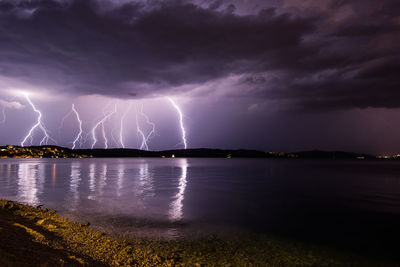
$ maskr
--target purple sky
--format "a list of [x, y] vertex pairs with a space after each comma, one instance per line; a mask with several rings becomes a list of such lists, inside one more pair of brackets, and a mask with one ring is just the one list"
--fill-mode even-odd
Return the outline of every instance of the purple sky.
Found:
[[[138, 127], [146, 137], [152, 129], [141, 109], [154, 124], [156, 132], [148, 141], [149, 150], [183, 148], [179, 114], [166, 97], [171, 97], [182, 109], [188, 147], [243, 148], [271, 151], [293, 151], [314, 149], [343, 150], [372, 153], [400, 153], [400, 116], [400, 2], [396, 0], [270, 0], [92, 0], [88, 1], [68, 0], [0, 0], [0, 106], [4, 112], [0, 114], [0, 144], [20, 144], [37, 121], [38, 115], [33, 109], [22, 92], [27, 93], [31, 101], [42, 114], [42, 122], [53, 140], [48, 143], [71, 147], [79, 131], [79, 125], [74, 114], [70, 112], [73, 103], [82, 118], [83, 138], [77, 145], [90, 148], [94, 141], [90, 130], [107, 115], [111, 115], [95, 131], [97, 142], [94, 147], [104, 147], [103, 128], [109, 147], [121, 147], [121, 119], [123, 123], [123, 143], [126, 147], [139, 148], [143, 142]], [[39, 144], [43, 137], [43, 133], [38, 126], [25, 144]]]

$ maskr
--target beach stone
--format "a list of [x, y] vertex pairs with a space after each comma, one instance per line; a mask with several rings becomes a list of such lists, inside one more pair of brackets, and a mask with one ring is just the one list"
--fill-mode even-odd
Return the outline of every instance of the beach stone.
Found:
[[49, 229], [50, 229], [50, 230], [58, 228], [57, 227], [57, 226], [53, 224], [49, 224], [45, 227]]
[[46, 220], [47, 219], [42, 219], [38, 221], [37, 222], [38, 225], [42, 225]]

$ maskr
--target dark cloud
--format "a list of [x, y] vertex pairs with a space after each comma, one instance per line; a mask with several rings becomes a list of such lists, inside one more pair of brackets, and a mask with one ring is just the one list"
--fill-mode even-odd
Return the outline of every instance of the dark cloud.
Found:
[[290, 0], [284, 1], [282, 8], [261, 8], [251, 14], [240, 13], [235, 2], [209, 1], [206, 7], [198, 5], [195, 1], [126, 1], [118, 6], [109, 1], [1, 1], [0, 8], [0, 75], [26, 81], [38, 86], [49, 87], [72, 95], [93, 94], [138, 98], [173, 93], [187, 92], [196, 87], [189, 85], [209, 84], [208, 92], [213, 90], [213, 81], [239, 75], [245, 77], [228, 85], [227, 94], [285, 101], [304, 108], [400, 107], [400, 98], [398, 94], [399, 79], [396, 74], [399, 60], [400, 6], [394, 1], [385, 0], [379, 5], [371, 1], [339, 1], [327, 1], [324, 5], [319, 1], [305, 1], [301, 6]]
[[[177, 86], [189, 83], [199, 83], [225, 76], [232, 73], [252, 72], [260, 63], [268, 64], [267, 56], [277, 58], [283, 49], [299, 45], [301, 37], [312, 29], [311, 20], [294, 18], [287, 14], [275, 15], [272, 10], [255, 15], [241, 16], [232, 14], [234, 8], [228, 6], [229, 12], [222, 12], [201, 8], [193, 4], [177, 1], [167, 3], [157, 3], [153, 7], [135, 3], [129, 3], [104, 12], [99, 12], [98, 3], [91, 1], [74, 1], [69, 3], [49, 1], [36, 1], [29, 4], [24, 2], [12, 6], [10, 2], [2, 8], [1, 26], [2, 36], [1, 48], [2, 52], [1, 73], [8, 76], [13, 76], [47, 86], [54, 86], [78, 93], [94, 93], [115, 95], [136, 94], [140, 97], [154, 92], [136, 92], [137, 88], [129, 88], [131, 84], [143, 83], [153, 84], [155, 89], [160, 88], [160, 84], [167, 86]], [[29, 18], [21, 18], [15, 15], [15, 10], [27, 8], [35, 10]]]

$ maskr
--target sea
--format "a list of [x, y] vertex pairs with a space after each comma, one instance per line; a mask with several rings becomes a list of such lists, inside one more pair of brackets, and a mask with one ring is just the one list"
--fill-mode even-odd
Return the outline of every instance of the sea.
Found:
[[59, 214], [78, 221], [90, 221], [92, 225], [143, 237], [175, 239], [212, 234], [225, 234], [246, 233], [277, 236], [282, 238], [365, 253], [375, 253], [389, 257], [398, 257], [400, 234], [400, 161], [368, 160], [334, 160], [207, 158], [90, 158], [86, 159], [0, 159], [0, 198], [56, 210]]

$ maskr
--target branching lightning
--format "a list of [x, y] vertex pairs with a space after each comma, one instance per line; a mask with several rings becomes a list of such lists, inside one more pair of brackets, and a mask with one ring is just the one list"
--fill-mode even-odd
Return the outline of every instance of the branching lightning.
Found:
[[138, 113], [136, 108], [136, 124], [137, 132], [140, 136], [142, 140], [142, 142], [140, 148], [141, 150], [146, 149], [144, 150], [148, 150], [148, 146], [147, 142], [146, 137], [141, 128], [140, 127], [138, 119]]
[[105, 130], [105, 128], [104, 121], [101, 125], [102, 134], [104, 141], [104, 148], [107, 149], [108, 149], [108, 140]]
[[72, 149], [75, 149], [76, 145], [76, 144], [79, 140], [81, 146], [82, 142], [82, 135], [83, 131], [82, 126], [82, 121], [78, 112], [76, 109], [74, 104], [72, 104], [72, 110], [75, 114], [78, 122], [79, 124], [79, 132], [74, 141], [73, 140], [73, 144]]
[[79, 131], [76, 137], [72, 143], [72, 149], [75, 149], [77, 142], [79, 141], [80, 146], [82, 146], [83, 140], [82, 134], [83, 134], [82, 124], [82, 120], [81, 120], [78, 112], [76, 109], [74, 104], [72, 104], [72, 108], [71, 109], [62, 119], [59, 127], [58, 128], [58, 133], [60, 137], [60, 134], [62, 128], [63, 128], [65, 120], [70, 116], [73, 114], [75, 114], [77, 120], [79, 125]]
[[180, 108], [175, 102], [172, 98], [168, 97], [167, 98], [171, 103], [173, 106], [177, 111], [179, 115], [180, 126], [182, 135], [182, 141], [184, 145], [184, 148], [187, 149], [186, 131], [185, 130], [183, 122], [183, 114]]
[[150, 121], [149, 117], [144, 113], [143, 108], [143, 103], [141, 106], [141, 114], [145, 119], [148, 124], [151, 125], [151, 130], [146, 137], [146, 144], [154, 135], [155, 137], [155, 125], [154, 123]]
[[114, 134], [115, 134], [115, 129], [112, 129], [111, 134], [111, 138], [113, 142], [115, 145], [116, 146], [120, 145], [119, 144], [119, 141], [117, 139]]
[[107, 150], [108, 146], [108, 140], [105, 133], [104, 124], [108, 118], [109, 119], [113, 114], [115, 114], [117, 110], [116, 104], [115, 107], [114, 111], [111, 112], [107, 114], [104, 114], [103, 118], [95, 124], [91, 131], [93, 142], [91, 146], [91, 149], [93, 149], [97, 142], [96, 134], [96, 130], [101, 124], [102, 128], [102, 132], [105, 143], [105, 147]]
[[37, 122], [36, 124], [32, 126], [28, 133], [21, 143], [21, 146], [24, 146], [28, 139], [29, 138], [30, 138], [32, 144], [33, 135], [34, 131], [38, 128], [43, 132], [44, 136], [40, 143], [40, 145], [47, 144], [50, 140], [56, 143], [56, 141], [52, 138], [50, 136], [42, 121], [42, 114], [35, 106], [32, 102], [27, 93], [23, 93], [26, 99], [31, 106], [34, 111], [34, 112], [38, 114]]
[[65, 120], [73, 113], [73, 110], [70, 110], [62, 119], [59, 127], [58, 128], [58, 135], [60, 138], [61, 129], [63, 128]]
[[140, 125], [138, 117], [138, 112], [137, 108], [135, 108], [136, 112], [136, 123], [137, 133], [140, 137], [142, 141], [140, 147], [140, 149], [149, 150], [148, 142], [154, 135], [155, 137], [155, 125], [144, 112], [143, 109], [143, 105], [141, 105], [140, 115], [143, 116], [147, 124], [148, 123], [151, 127], [151, 129], [147, 135], [144, 132], [141, 128]]
[[120, 127], [120, 143], [122, 148], [125, 148], [124, 137], [123, 138], [124, 128], [124, 122], [125, 118], [129, 112], [132, 106], [132, 103], [130, 103], [128, 109], [126, 110], [121, 118]]
[[[70, 116], [74, 115], [77, 121], [79, 127], [72, 142], [72, 149], [82, 147], [88, 138], [91, 138], [90, 146], [92, 150], [100, 140], [104, 142], [104, 148], [108, 149], [111, 141], [111, 145], [116, 144], [117, 147], [126, 148], [125, 139], [126, 124], [128, 124], [127, 117], [132, 107], [132, 103], [130, 102], [128, 107], [120, 117], [120, 123], [119, 128], [111, 130], [111, 140], [107, 133], [109, 133], [108, 125], [108, 121], [113, 115], [117, 113], [117, 103], [113, 110], [106, 111], [107, 107], [103, 110], [103, 114], [95, 120], [93, 128], [86, 134], [83, 130], [83, 122], [77, 109], [73, 103], [71, 110], [62, 118], [59, 130], [63, 127], [65, 120]], [[145, 150], [149, 150], [149, 141], [156, 136], [156, 124], [150, 120], [149, 116], [145, 113], [143, 104], [139, 107], [135, 107], [136, 112], [135, 116], [136, 122], [136, 132], [139, 139], [140, 149]], [[26, 100], [37, 115], [37, 121], [30, 129], [26, 136], [22, 139], [21, 146], [24, 146], [30, 143], [32, 145], [35, 133], [38, 130], [42, 131], [43, 137], [40, 141], [40, 145], [46, 145], [50, 142], [58, 143], [51, 137], [50, 133], [42, 120], [43, 116], [42, 112], [38, 109], [32, 101], [29, 94], [22, 92]], [[180, 106], [176, 103], [174, 99], [170, 97], [166, 97], [171, 104], [178, 113], [179, 125], [181, 133], [181, 142], [186, 150], [188, 146], [184, 121], [184, 115]], [[6, 106], [0, 104], [0, 124], [5, 122], [6, 117], [5, 111]], [[98, 139], [99, 133], [101, 136], [99, 140]], [[119, 131], [119, 138], [118, 135], [118, 129]]]
[[6, 106], [4, 105], [2, 105], [1, 109], [2, 115], [2, 119], [0, 120], [0, 124], [4, 124], [6, 120], [6, 111], [5, 113]]

